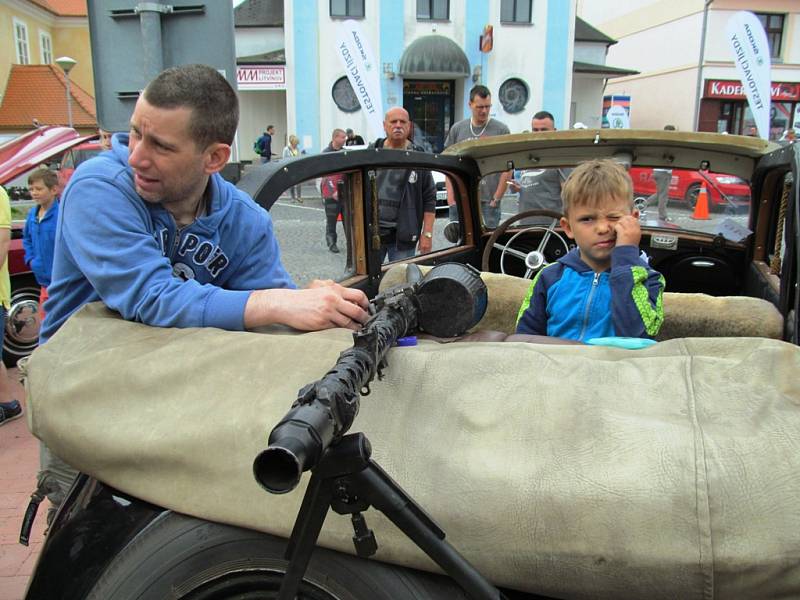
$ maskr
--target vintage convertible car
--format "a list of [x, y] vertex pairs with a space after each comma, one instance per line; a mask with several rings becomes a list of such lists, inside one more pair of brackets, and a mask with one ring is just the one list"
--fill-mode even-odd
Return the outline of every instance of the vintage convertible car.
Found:
[[[355, 340], [345, 329], [303, 334], [276, 328], [253, 333], [157, 329], [123, 321], [101, 305], [89, 305], [73, 318], [26, 363], [30, 427], [53, 451], [83, 471], [51, 525], [27, 594], [27, 600], [149, 598], [215, 599], [276, 598], [286, 570], [301, 581], [297, 597], [310, 599], [453, 598], [787, 598], [800, 596], [800, 352], [797, 347], [800, 258], [800, 147], [776, 145], [746, 137], [650, 131], [576, 130], [503, 136], [458, 144], [440, 155], [382, 150], [345, 151], [266, 165], [247, 174], [239, 184], [272, 212], [285, 263], [298, 282], [327, 277], [385, 299], [410, 279], [407, 264], [429, 267], [461, 262], [479, 271], [489, 298], [471, 332], [512, 332], [518, 308], [535, 272], [570, 249], [553, 213], [517, 213], [517, 198], [508, 193], [501, 202], [503, 222], [494, 230], [484, 226], [477, 195], [483, 177], [500, 171], [568, 167], [594, 157], [609, 157], [635, 168], [674, 168], [727, 174], [750, 182], [750, 210], [727, 214], [671, 205], [668, 224], [643, 211], [641, 248], [666, 279], [665, 322], [656, 345], [640, 350], [585, 345], [433, 339], [386, 349], [378, 380], [369, 368], [347, 372], [369, 396], [319, 412], [324, 427], [361, 404], [350, 430], [370, 438], [373, 463], [364, 436], [336, 437], [310, 479], [307, 473], [294, 488], [304, 462], [287, 450], [278, 470], [259, 459], [271, 432], [307, 384], [320, 380]], [[394, 264], [378, 264], [375, 174], [387, 168], [445, 173], [454, 190], [459, 221], [436, 219], [432, 251]], [[337, 255], [327, 251], [317, 179], [333, 172], [344, 174], [338, 192], [344, 206]], [[433, 325], [456, 322], [455, 295], [438, 295]], [[306, 570], [302, 561], [316, 527], [323, 526]], [[286, 190], [299, 184], [305, 202], [291, 203]], [[307, 499], [285, 559], [304, 489]], [[520, 225], [533, 215], [545, 220], [542, 225]]]

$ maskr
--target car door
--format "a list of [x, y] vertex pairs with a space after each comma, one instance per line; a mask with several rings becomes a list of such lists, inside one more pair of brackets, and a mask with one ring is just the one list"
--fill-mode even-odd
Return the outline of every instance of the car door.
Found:
[[[430, 176], [433, 180], [433, 204], [436, 200], [436, 179], [449, 178], [455, 190], [458, 222], [450, 226], [449, 210], [434, 210], [431, 251], [420, 253], [415, 242], [412, 255], [401, 260], [429, 264], [451, 261], [467, 262], [478, 266], [480, 258], [480, 228], [474, 194], [478, 179], [478, 169], [473, 159], [384, 149], [344, 150], [250, 167], [237, 185], [271, 213], [275, 234], [280, 243], [283, 263], [300, 287], [315, 279], [331, 279], [347, 286], [361, 289], [371, 296], [376, 293], [382, 274], [394, 260], [387, 256], [381, 261], [381, 235], [386, 195], [399, 206], [405, 206], [406, 181], [412, 186], [416, 181]], [[398, 185], [388, 192], [382, 184], [390, 173]]]
[[776, 303], [785, 320], [784, 339], [796, 344], [800, 342], [800, 294], [797, 288], [800, 282], [800, 146], [792, 144], [763, 156], [757, 164], [752, 184], [754, 198], [760, 199], [759, 208], [754, 217], [753, 229], [756, 236], [750, 270], [750, 276], [759, 295]]

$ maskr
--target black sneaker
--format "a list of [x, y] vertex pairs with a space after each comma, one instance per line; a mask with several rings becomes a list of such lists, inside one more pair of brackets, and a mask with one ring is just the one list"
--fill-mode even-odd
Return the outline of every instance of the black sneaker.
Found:
[[340, 251], [337, 245], [334, 243], [329, 246], [329, 251], [332, 253], [339, 253]]
[[13, 400], [6, 403], [0, 403], [0, 426], [21, 416], [23, 411], [20, 404], [17, 400]]

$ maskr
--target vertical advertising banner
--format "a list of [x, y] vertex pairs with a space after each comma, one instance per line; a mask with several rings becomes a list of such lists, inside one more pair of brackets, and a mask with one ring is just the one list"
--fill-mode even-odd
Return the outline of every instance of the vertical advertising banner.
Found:
[[371, 46], [359, 23], [353, 20], [346, 20], [341, 23], [336, 42], [336, 51], [344, 67], [353, 90], [366, 116], [371, 139], [376, 139], [384, 136], [383, 123], [384, 112], [382, 102], [378, 66]]
[[766, 34], [759, 20], [752, 12], [741, 11], [734, 14], [727, 23], [726, 32], [734, 58], [737, 71], [740, 77], [747, 100], [754, 117], [759, 136], [765, 140], [769, 140], [770, 110], [770, 74], [771, 60]]

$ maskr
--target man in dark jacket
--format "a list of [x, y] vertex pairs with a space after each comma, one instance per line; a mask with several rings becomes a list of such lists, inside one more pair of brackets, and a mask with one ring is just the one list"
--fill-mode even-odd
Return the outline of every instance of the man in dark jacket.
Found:
[[256, 147], [257, 151], [261, 157], [261, 162], [266, 163], [271, 161], [272, 153], [271, 149], [272, 137], [274, 134], [275, 130], [273, 125], [268, 125], [265, 132], [260, 136], [256, 142]]
[[354, 133], [353, 129], [349, 128], [346, 131], [347, 138], [344, 146], [359, 146], [365, 144], [364, 139], [359, 135]]
[[[421, 255], [431, 251], [435, 215], [436, 193], [435, 185], [430, 171], [422, 171], [410, 169], [383, 169], [378, 171], [377, 179], [379, 204], [379, 218], [381, 243], [380, 256], [382, 263], [387, 256], [390, 262], [415, 255], [417, 247]], [[379, 139], [369, 147], [403, 150], [424, 151], [409, 140], [410, 121], [408, 112], [401, 107], [393, 107], [387, 111], [384, 121], [384, 128], [387, 137]]]

